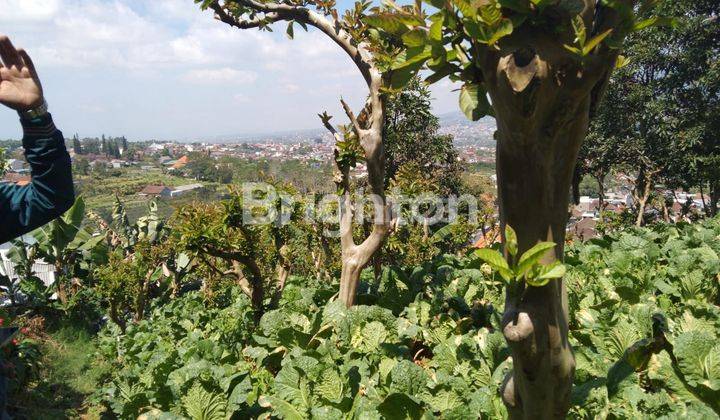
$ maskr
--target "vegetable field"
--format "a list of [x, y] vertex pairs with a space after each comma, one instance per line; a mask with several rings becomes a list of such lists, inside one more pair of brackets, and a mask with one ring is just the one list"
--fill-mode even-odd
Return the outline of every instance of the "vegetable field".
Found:
[[[129, 327], [123, 336], [113, 324], [101, 331], [98, 357], [112, 364], [112, 370], [96, 397], [120, 417], [213, 419], [236, 418], [337, 419], [344, 418], [437, 418], [452, 419], [503, 418], [508, 415], [497, 390], [513, 363], [499, 327], [504, 285], [502, 278], [470, 253], [466, 257], [441, 256], [422, 266], [406, 268], [388, 267], [377, 284], [370, 275], [363, 275], [357, 306], [348, 309], [332, 298], [338, 288], [333, 284], [294, 276], [285, 289], [279, 309], [267, 312], [256, 327], [248, 298], [230, 288], [211, 305], [195, 291], [165, 304], [156, 305], [147, 319]], [[566, 257], [571, 339], [577, 364], [570, 416], [574, 418], [717, 418], [720, 408], [720, 309], [717, 305], [720, 288], [720, 220], [710, 220], [702, 224], [631, 229], [582, 244], [569, 245]]]

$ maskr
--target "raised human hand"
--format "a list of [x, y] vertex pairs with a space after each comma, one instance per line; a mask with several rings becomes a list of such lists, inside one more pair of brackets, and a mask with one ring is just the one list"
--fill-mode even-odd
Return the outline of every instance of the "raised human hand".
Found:
[[33, 63], [26, 51], [22, 49], [16, 49], [7, 36], [0, 35], [0, 103], [13, 109], [19, 111], [25, 111], [40, 106], [43, 102], [43, 92], [41, 84]]

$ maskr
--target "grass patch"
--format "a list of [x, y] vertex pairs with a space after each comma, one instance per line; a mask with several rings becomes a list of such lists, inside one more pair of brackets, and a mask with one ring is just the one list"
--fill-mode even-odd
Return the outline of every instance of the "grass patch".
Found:
[[95, 343], [91, 333], [84, 329], [65, 325], [48, 334], [40, 347], [43, 355], [40, 379], [32, 384], [14, 400], [10, 402], [14, 417], [22, 419], [54, 419], [75, 418], [92, 419], [101, 418], [103, 408], [86, 404], [86, 399], [96, 390], [101, 379], [108, 370], [108, 366], [97, 360]]

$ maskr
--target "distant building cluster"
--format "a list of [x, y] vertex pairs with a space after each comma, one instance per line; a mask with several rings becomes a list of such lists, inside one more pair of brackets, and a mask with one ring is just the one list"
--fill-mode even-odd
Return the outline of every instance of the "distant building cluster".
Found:
[[[567, 231], [573, 237], [584, 241], [599, 236], [598, 225], [601, 219], [601, 214], [622, 214], [633, 208], [636, 204], [633, 196], [629, 191], [629, 187], [625, 186], [615, 191], [606, 191], [603, 196], [602, 204], [599, 198], [592, 198], [588, 196], [581, 196], [578, 204], [571, 208]], [[648, 205], [645, 210], [646, 219], [666, 219], [676, 223], [682, 221], [692, 221], [693, 216], [705, 212], [710, 200], [709, 196], [698, 193], [690, 193], [682, 191], [664, 190], [655, 191], [666, 203], [665, 207], [656, 205]]]
[[333, 154], [334, 144], [321, 138], [311, 140], [306, 140], [295, 143], [264, 141], [225, 144], [213, 143], [195, 143], [191, 144], [169, 143], [154, 143], [149, 146], [147, 152], [164, 154], [160, 161], [163, 166], [172, 166], [178, 163], [182, 165], [188, 162], [179, 162], [169, 157], [195, 152], [203, 153], [213, 158], [230, 157], [252, 160], [273, 159], [282, 160], [291, 159], [306, 162], [316, 161], [320, 162], [327, 161]]

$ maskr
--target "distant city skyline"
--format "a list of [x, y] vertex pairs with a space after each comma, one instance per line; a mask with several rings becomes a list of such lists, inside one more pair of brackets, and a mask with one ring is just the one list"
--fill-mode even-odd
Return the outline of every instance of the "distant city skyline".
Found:
[[[166, 140], [321, 128], [317, 114], [327, 110], [339, 122], [346, 120], [338, 100], [343, 97], [357, 110], [363, 105], [366, 95], [364, 83], [351, 61], [332, 42], [316, 31], [306, 32], [296, 29], [296, 40], [288, 40], [281, 24], [272, 33], [255, 30], [237, 30], [214, 20], [211, 12], [202, 12], [192, 0], [0, 0], [0, 32], [9, 35], [16, 46], [26, 48], [36, 62], [55, 121], [68, 138], [77, 132], [82, 138], [103, 135], [126, 135], [131, 140], [161, 139]], [[446, 79], [433, 86], [433, 109], [437, 114], [457, 110], [457, 93]], [[21, 132], [15, 113], [3, 108], [0, 112], [0, 139], [20, 138]], [[341, 8], [351, 2], [339, 1]]]

